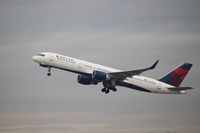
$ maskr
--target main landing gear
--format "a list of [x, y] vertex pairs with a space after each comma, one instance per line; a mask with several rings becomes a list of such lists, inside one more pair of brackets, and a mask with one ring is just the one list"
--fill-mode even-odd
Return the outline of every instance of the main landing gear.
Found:
[[106, 93], [107, 94], [110, 92], [108, 88], [103, 88], [101, 91]]
[[115, 88], [104, 88], [100, 91], [103, 92], [106, 94], [108, 94], [110, 91], [111, 89], [114, 93], [115, 92], [118, 90]]
[[103, 82], [103, 85], [104, 87], [101, 91], [105, 93], [106, 94], [108, 94], [110, 91], [111, 90], [114, 92], [118, 91], [117, 90], [115, 87], [115, 81], [113, 80], [108, 82]]
[[47, 76], [51, 76], [51, 67], [48, 67], [48, 71]]

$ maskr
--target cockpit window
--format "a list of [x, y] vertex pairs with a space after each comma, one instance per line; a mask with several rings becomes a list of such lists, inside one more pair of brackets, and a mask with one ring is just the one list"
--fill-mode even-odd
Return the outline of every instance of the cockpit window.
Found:
[[38, 54], [36, 55], [44, 57], [46, 55], [42, 54]]

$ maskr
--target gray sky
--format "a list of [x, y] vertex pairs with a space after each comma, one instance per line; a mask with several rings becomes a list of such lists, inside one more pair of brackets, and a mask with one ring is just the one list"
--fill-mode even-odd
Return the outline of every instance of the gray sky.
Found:
[[[200, 129], [200, 106], [199, 108], [200, 92], [199, 74], [200, 62], [199, 54], [200, 48], [200, 2], [196, 0], [128, 0], [124, 1], [116, 0], [101, 0], [97, 1], [87, 0], [73, 0], [69, 1], [57, 0], [17, 0], [0, 0], [0, 86], [0, 133], [31, 133], [35, 132], [44, 133], [122, 133], [131, 133], [135, 132], [140, 133], [199, 133]], [[160, 78], [184, 62], [190, 62], [194, 64], [190, 72], [182, 84], [182, 86], [191, 86], [196, 89], [190, 91], [185, 95], [160, 95], [145, 93], [125, 88], [118, 87], [118, 92], [107, 95], [100, 92], [102, 85], [94, 86], [84, 86], [77, 83], [77, 75], [75, 74], [53, 69], [51, 78], [46, 76], [47, 70], [40, 67], [30, 59], [32, 56], [43, 51], [57, 52], [66, 55], [82, 59], [124, 70], [142, 68], [151, 65], [155, 60], [160, 59], [160, 62], [155, 70], [144, 73], [143, 75], [158, 79]]]

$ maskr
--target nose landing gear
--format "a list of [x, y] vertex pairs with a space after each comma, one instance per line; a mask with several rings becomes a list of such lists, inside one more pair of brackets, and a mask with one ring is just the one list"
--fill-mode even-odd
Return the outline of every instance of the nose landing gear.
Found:
[[51, 67], [48, 67], [48, 71], [47, 76], [51, 76]]

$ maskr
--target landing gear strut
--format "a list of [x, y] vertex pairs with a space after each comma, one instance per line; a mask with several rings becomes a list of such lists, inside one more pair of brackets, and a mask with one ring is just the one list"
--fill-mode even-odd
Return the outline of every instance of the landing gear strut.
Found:
[[51, 76], [51, 67], [48, 67], [48, 71], [47, 76]]

